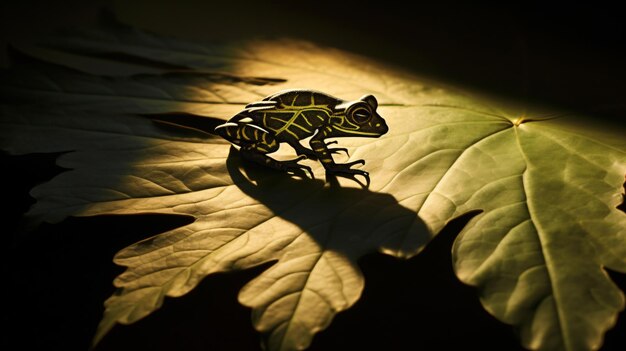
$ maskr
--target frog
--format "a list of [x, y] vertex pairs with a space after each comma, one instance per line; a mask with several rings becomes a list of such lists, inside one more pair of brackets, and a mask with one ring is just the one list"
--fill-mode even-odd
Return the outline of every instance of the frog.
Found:
[[[348, 101], [340, 99], [319, 91], [304, 89], [293, 89], [279, 92], [266, 97], [261, 100], [247, 104], [242, 111], [214, 129], [215, 133], [238, 147], [242, 158], [287, 173], [301, 175], [307, 174], [315, 180], [311, 167], [298, 163], [305, 159], [318, 160], [324, 168], [327, 179], [331, 176], [338, 176], [352, 179], [358, 182], [355, 176], [363, 176], [368, 186], [370, 182], [369, 173], [361, 169], [355, 169], [351, 166], [366, 164], [362, 159], [347, 163], [338, 163], [333, 160], [332, 154], [344, 153], [349, 156], [347, 148], [338, 147], [330, 148], [329, 145], [338, 144], [336, 140], [328, 141], [327, 139], [347, 137], [364, 137], [377, 138], [387, 133], [389, 129], [385, 120], [377, 113], [378, 101], [371, 93], [356, 100]], [[278, 150], [281, 143], [286, 143], [294, 149], [298, 156], [294, 159], [279, 161], [267, 155]], [[309, 137], [309, 149], [300, 143]]]

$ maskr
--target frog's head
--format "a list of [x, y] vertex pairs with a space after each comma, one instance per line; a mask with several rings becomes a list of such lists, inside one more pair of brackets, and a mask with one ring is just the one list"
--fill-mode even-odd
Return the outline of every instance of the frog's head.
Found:
[[378, 105], [376, 98], [372, 95], [366, 95], [358, 100], [344, 103], [336, 106], [337, 112], [343, 112], [340, 121], [332, 120], [339, 123], [333, 123], [333, 128], [339, 131], [343, 132], [347, 135], [351, 135], [365, 137], [378, 137], [387, 133], [388, 129], [384, 119], [376, 112]]

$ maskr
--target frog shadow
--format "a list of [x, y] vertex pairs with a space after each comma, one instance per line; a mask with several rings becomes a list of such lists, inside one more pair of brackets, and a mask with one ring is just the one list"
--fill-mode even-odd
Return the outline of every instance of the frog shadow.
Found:
[[297, 178], [288, 174], [269, 169], [241, 158], [237, 149], [232, 146], [225, 165], [235, 185], [243, 192], [269, 208], [277, 216], [294, 224], [318, 243], [322, 249], [335, 251], [351, 258], [353, 262], [361, 256], [368, 253], [378, 251], [405, 258], [409, 258], [419, 251], [432, 237], [425, 224], [414, 211], [399, 204], [396, 198], [389, 194], [373, 192], [365, 188], [342, 188], [336, 180], [326, 183], [320, 179]]

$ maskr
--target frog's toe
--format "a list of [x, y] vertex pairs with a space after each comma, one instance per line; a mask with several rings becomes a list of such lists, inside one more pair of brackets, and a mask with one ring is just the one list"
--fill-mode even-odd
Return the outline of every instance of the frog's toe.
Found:
[[297, 154], [298, 154], [300, 159], [307, 159], [314, 160], [318, 160], [318, 157], [314, 151], [309, 149], [303, 148], [299, 150], [297, 150]]
[[[365, 164], [365, 160], [358, 160], [349, 163], [343, 164], [336, 164], [326, 169], [327, 176], [339, 176], [353, 180], [360, 184], [366, 188], [370, 186], [370, 180], [369, 173], [363, 170], [357, 169], [352, 169], [351, 166], [358, 164]], [[364, 184], [355, 177], [361, 176], [365, 179], [366, 183]]]
[[305, 178], [308, 175], [311, 179], [315, 179], [312, 169], [309, 166], [300, 164], [297, 162], [308, 158], [306, 155], [301, 155], [297, 158], [292, 160], [284, 161], [280, 162], [280, 168], [284, 171], [291, 174]]
[[330, 148], [328, 149], [331, 154], [337, 154], [341, 152], [344, 152], [349, 158], [349, 154], [347, 149], [345, 148]]
[[297, 162], [308, 158], [308, 156], [306, 155], [299, 155], [296, 159], [287, 161], [288, 162], [294, 162], [298, 163]]
[[[354, 172], [330, 172], [332, 173], [327, 172], [326, 176], [329, 183], [330, 181], [329, 177], [341, 177], [353, 180], [359, 184], [364, 188], [368, 188], [370, 184], [370, 180], [369, 173], [365, 171], [357, 170], [351, 170]], [[365, 179], [365, 183], [358, 179], [357, 176], [361, 176]]]
[[344, 164], [342, 164], [348, 168], [349, 168], [354, 165], [357, 164], [365, 165], [365, 160], [361, 159], [359, 160], [358, 160]]

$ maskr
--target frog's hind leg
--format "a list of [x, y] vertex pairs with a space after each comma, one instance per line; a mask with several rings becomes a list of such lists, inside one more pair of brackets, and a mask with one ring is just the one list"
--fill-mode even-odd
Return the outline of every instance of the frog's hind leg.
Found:
[[299, 141], [295, 138], [290, 138], [285, 141], [296, 151], [296, 153], [300, 156], [304, 156], [309, 159], [316, 160], [318, 159], [316, 153], [312, 150], [301, 145]]
[[278, 150], [279, 146], [275, 138], [270, 135], [266, 130], [252, 124], [228, 122], [215, 127], [215, 133], [232, 143], [239, 146], [244, 147], [252, 145], [265, 153], [270, 153]]
[[307, 174], [313, 179], [315, 179], [313, 172], [309, 166], [299, 164], [298, 161], [308, 158], [306, 156], [302, 155], [295, 159], [290, 160], [280, 161], [274, 159], [261, 152], [256, 148], [249, 146], [240, 148], [240, 153], [244, 159], [282, 171], [303, 177]]
[[265, 166], [300, 176], [304, 176], [308, 173], [313, 179], [314, 177], [311, 168], [305, 165], [298, 164], [298, 161], [306, 158], [306, 156], [301, 156], [293, 160], [279, 161], [266, 155], [279, 150], [279, 144], [275, 137], [263, 129], [252, 124], [244, 123], [234, 123], [230, 122], [222, 125], [215, 129], [216, 133], [228, 140], [234, 144], [240, 146], [240, 153], [243, 158]]

